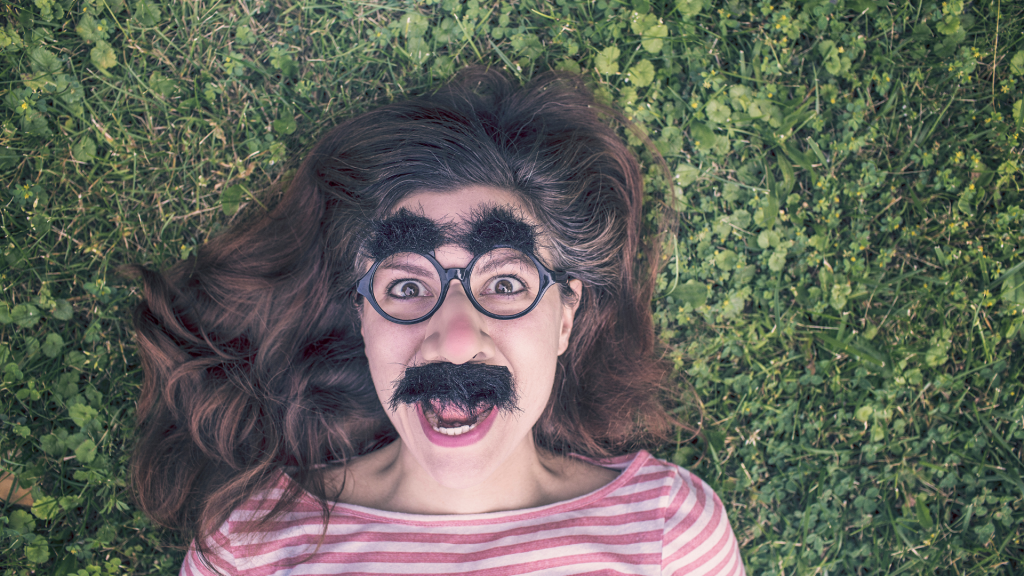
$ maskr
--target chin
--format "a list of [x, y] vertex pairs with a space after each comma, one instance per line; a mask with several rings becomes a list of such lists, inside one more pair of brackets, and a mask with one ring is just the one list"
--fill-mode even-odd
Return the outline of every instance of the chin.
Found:
[[518, 424], [515, 420], [517, 416], [511, 416], [495, 411], [491, 418], [481, 423], [476, 430], [454, 438], [443, 437], [424, 426], [420, 415], [411, 409], [413, 425], [409, 429], [408, 435], [403, 438], [403, 445], [421, 468], [440, 486], [454, 490], [469, 489], [485, 483], [513, 460], [524, 442], [532, 442], [532, 435], [529, 430], [520, 436], [515, 430], [509, 431], [508, 424]]

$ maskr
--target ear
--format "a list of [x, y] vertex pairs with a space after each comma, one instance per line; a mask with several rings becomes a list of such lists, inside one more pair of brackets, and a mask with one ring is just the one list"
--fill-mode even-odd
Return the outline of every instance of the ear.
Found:
[[365, 325], [364, 318], [365, 311], [368, 306], [366, 299], [357, 295], [356, 300], [353, 304], [355, 306], [359, 320], [359, 325], [361, 337], [365, 340], [365, 331], [364, 327]]
[[558, 355], [563, 354], [567, 349], [573, 325], [575, 313], [581, 301], [583, 285], [581, 281], [577, 279], [573, 279], [569, 281], [569, 286], [575, 296], [571, 302], [563, 302], [562, 311], [562, 319], [560, 329], [558, 351]]

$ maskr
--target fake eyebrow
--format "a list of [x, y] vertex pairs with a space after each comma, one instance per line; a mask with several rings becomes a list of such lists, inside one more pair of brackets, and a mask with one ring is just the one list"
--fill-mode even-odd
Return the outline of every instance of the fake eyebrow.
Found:
[[536, 245], [537, 230], [535, 226], [527, 222], [510, 208], [501, 206], [492, 206], [472, 216], [469, 221], [469, 229], [459, 236], [458, 242], [475, 256], [484, 253], [497, 246], [508, 246], [524, 252], [533, 253]]
[[446, 243], [451, 226], [439, 225], [432, 220], [403, 208], [393, 215], [381, 220], [372, 220], [371, 225], [371, 233], [365, 249], [371, 259], [380, 260], [400, 252], [429, 253]]

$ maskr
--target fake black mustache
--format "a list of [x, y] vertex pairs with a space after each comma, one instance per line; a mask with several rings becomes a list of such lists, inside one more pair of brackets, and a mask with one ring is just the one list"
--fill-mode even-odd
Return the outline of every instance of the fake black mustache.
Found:
[[407, 368], [402, 378], [398, 380], [389, 405], [394, 412], [400, 404], [414, 405], [431, 401], [441, 406], [456, 408], [465, 412], [472, 412], [481, 406], [492, 405], [498, 409], [510, 413], [518, 410], [518, 398], [511, 373], [507, 367], [481, 364], [456, 364], [445, 362], [437, 362]]

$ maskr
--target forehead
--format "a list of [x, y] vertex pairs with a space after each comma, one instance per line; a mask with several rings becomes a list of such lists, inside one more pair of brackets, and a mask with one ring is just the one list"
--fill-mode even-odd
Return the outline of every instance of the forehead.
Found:
[[426, 191], [415, 193], [406, 197], [395, 206], [395, 212], [404, 208], [440, 224], [445, 223], [463, 227], [482, 213], [493, 207], [502, 207], [508, 209], [524, 222], [534, 225], [537, 224], [516, 195], [503, 189], [483, 186], [469, 186], [451, 191], [438, 192]]

